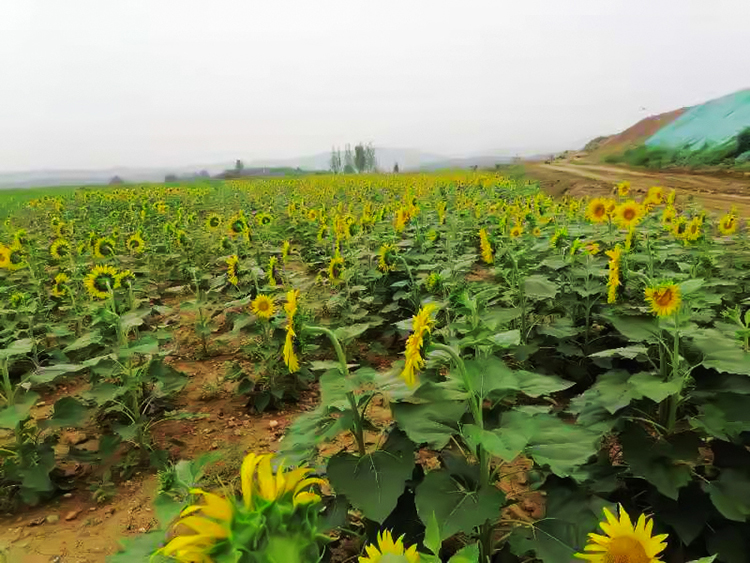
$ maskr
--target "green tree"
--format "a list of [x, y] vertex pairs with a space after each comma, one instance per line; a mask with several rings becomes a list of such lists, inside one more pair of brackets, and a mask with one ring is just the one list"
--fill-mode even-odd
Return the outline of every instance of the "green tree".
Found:
[[330, 169], [332, 173], [337, 174], [342, 173], [343, 167], [341, 153], [340, 149], [332, 148], [331, 152], [330, 163]]

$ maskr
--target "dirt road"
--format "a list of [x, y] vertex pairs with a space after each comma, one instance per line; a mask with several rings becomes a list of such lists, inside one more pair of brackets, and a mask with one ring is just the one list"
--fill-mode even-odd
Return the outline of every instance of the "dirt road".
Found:
[[625, 180], [630, 181], [632, 190], [637, 194], [646, 192], [649, 187], [658, 185], [668, 189], [677, 189], [678, 201], [686, 201], [692, 198], [711, 211], [724, 212], [734, 206], [745, 216], [750, 215], [750, 174], [746, 177], [726, 177], [680, 172], [663, 172], [631, 169], [608, 165], [586, 164], [574, 164], [566, 162], [553, 164], [533, 163], [526, 164], [526, 171], [529, 176], [539, 181], [543, 188], [554, 195], [566, 195], [576, 196], [609, 194], [617, 183]]

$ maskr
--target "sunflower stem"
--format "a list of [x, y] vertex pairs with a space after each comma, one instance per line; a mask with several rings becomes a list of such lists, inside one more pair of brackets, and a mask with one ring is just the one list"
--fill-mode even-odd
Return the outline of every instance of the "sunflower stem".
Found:
[[[366, 455], [363, 422], [363, 418], [360, 414], [356, 399], [352, 391], [348, 391], [346, 395], [353, 414], [353, 427], [351, 431], [355, 438], [360, 456]], [[346, 357], [340, 342], [332, 330], [323, 327], [313, 326], [306, 326], [303, 330], [307, 332], [322, 334], [328, 337], [332, 344], [336, 353], [342, 375], [347, 379], [349, 375], [349, 372]]]

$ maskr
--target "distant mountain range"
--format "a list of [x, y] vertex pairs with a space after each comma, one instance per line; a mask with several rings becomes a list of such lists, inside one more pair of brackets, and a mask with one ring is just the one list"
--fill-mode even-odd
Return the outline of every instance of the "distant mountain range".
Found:
[[[104, 169], [80, 170], [48, 169], [12, 172], [0, 172], [0, 188], [46, 186], [100, 185], [109, 183], [112, 178], [116, 176], [127, 182], [163, 182], [168, 174], [182, 178], [191, 177], [204, 171], [213, 176], [235, 167], [235, 161], [223, 162], [172, 167], [115, 167]], [[379, 168], [384, 171], [391, 171], [397, 162], [401, 171], [434, 170], [448, 168], [493, 167], [497, 164], [505, 164], [511, 162], [513, 158], [505, 155], [483, 155], [455, 158], [408, 149], [376, 147], [376, 156]], [[330, 151], [307, 156], [279, 159], [242, 159], [246, 169], [282, 168], [293, 168], [308, 171], [325, 170], [329, 169]]]

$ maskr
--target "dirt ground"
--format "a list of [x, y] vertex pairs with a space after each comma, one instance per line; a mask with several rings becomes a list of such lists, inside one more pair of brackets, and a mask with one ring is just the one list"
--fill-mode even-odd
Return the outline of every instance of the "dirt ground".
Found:
[[718, 213], [728, 211], [733, 206], [744, 215], [750, 214], [750, 174], [737, 176], [688, 173], [684, 172], [637, 170], [610, 165], [560, 163], [551, 164], [537, 163], [525, 164], [526, 174], [539, 181], [543, 189], [555, 196], [569, 195], [578, 197], [589, 195], [609, 195], [616, 184], [626, 180], [631, 182], [631, 189], [637, 194], [644, 193], [652, 186], [656, 185], [677, 190], [678, 202], [687, 202], [692, 198], [707, 209]]

